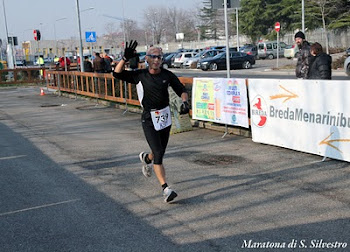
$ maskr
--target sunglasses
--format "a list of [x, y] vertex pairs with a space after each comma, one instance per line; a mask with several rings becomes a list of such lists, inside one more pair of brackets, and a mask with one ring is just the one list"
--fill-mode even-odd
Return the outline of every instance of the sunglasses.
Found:
[[162, 55], [155, 55], [151, 54], [149, 55], [145, 55], [147, 56], [153, 59], [159, 58], [157, 59], [162, 59]]

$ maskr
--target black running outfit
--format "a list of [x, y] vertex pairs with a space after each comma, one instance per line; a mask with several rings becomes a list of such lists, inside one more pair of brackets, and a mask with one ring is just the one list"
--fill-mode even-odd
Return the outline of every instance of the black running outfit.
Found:
[[180, 98], [182, 93], [186, 93], [185, 87], [173, 73], [165, 69], [161, 68], [161, 72], [158, 74], [151, 74], [148, 69], [143, 69], [132, 71], [127, 71], [125, 70], [120, 73], [113, 72], [113, 76], [117, 79], [120, 79], [133, 84], [137, 84], [141, 82], [143, 88], [144, 94], [141, 101], [143, 107], [143, 111], [141, 119], [144, 133], [147, 141], [154, 155], [153, 164], [161, 165], [163, 161], [163, 157], [168, 143], [171, 128], [170, 126], [164, 129], [157, 131], [154, 128], [151, 116], [150, 111], [155, 109], [157, 110], [165, 108], [169, 105], [169, 97], [168, 88], [170, 85]]

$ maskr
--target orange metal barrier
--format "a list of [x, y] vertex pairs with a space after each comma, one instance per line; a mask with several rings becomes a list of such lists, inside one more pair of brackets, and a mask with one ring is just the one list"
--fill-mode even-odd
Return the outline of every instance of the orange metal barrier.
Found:
[[[67, 72], [63, 71], [46, 71], [47, 87], [70, 93], [77, 93], [77, 94], [106, 100], [116, 102], [123, 103], [127, 102], [127, 104], [140, 106], [136, 90], [136, 85], [128, 83], [124, 83], [123, 81], [115, 79], [111, 73], [92, 73], [72, 71]], [[179, 77], [180, 81], [185, 85], [189, 92], [189, 96], [191, 96], [191, 91], [193, 78], [185, 77]]]

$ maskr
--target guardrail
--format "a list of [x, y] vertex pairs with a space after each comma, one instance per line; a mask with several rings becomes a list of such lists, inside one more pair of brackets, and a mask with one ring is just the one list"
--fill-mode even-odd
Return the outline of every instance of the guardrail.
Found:
[[[94, 98], [97, 98], [120, 103], [125, 103], [132, 105], [140, 106], [136, 89], [136, 85], [124, 82], [121, 80], [115, 79], [111, 73], [92, 73], [72, 71], [46, 71], [47, 86], [57, 90], [86, 96]], [[186, 77], [179, 77], [182, 84], [184, 84], [189, 92], [189, 96], [191, 96], [192, 82], [194, 78]]]

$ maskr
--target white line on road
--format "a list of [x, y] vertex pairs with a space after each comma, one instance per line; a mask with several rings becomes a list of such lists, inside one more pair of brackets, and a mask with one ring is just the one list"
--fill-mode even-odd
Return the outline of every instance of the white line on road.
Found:
[[16, 158], [25, 157], [28, 155], [18, 155], [16, 156], [12, 156], [4, 157], [0, 157], [0, 160], [15, 159]]
[[54, 206], [58, 205], [65, 204], [81, 200], [79, 199], [75, 199], [71, 200], [65, 201], [55, 203], [47, 204], [39, 206], [32, 207], [18, 210], [2, 213], [0, 213], [0, 217], [2, 216], [14, 214], [27, 211], [43, 208]]

